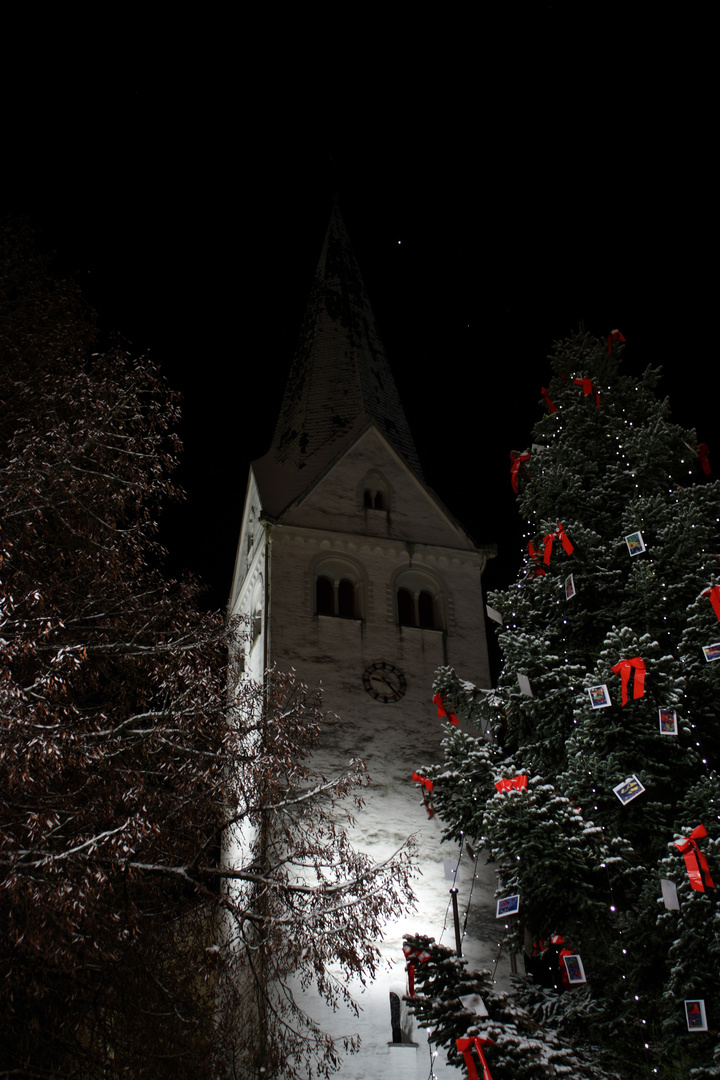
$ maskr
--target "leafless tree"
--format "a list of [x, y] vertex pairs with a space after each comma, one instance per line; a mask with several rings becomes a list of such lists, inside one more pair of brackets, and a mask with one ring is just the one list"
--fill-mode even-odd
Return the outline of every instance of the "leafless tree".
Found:
[[201, 613], [196, 583], [167, 579], [156, 525], [161, 501], [178, 495], [170, 478], [178, 453], [178, 401], [150, 362], [117, 349], [91, 354], [92, 323], [75, 288], [53, 278], [22, 228], [5, 229], [0, 267], [0, 500], [2, 505], [0, 623], [0, 1078], [168, 1078], [325, 1075], [337, 1064], [337, 1048], [294, 1001], [287, 977], [315, 985], [330, 1004], [347, 993], [337, 973], [372, 978], [379, 957], [373, 943], [386, 921], [410, 901], [411, 854], [405, 850], [383, 867], [374, 865], [349, 845], [338, 806], [357, 799], [362, 762], [340, 777], [320, 777], [310, 765], [323, 722], [319, 699], [292, 676], [271, 673], [262, 687], [239, 676], [227, 691], [228, 650], [235, 655], [239, 631], [218, 613]]

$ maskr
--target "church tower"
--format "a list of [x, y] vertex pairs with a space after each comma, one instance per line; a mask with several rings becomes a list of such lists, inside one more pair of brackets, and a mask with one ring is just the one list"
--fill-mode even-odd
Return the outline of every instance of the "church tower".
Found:
[[[414, 833], [419, 842], [418, 911], [405, 925], [388, 928], [382, 950], [394, 967], [359, 998], [363, 1011], [359, 1020], [349, 1016], [317, 1017], [328, 1030], [360, 1033], [364, 1049], [347, 1060], [342, 1076], [398, 1079], [428, 1076], [427, 1046], [393, 1045], [388, 992], [404, 982], [403, 931], [440, 935], [446, 917], [448, 885], [443, 876], [439, 823], [429, 821], [411, 776], [414, 768], [438, 758], [443, 729], [431, 701], [434, 672], [447, 664], [480, 686], [490, 686], [480, 578], [491, 550], [479, 548], [423, 480], [421, 465], [343, 221], [336, 206], [329, 224], [270, 451], [251, 465], [231, 596], [231, 613], [249, 616], [252, 631], [245, 662], [246, 674], [260, 680], [270, 664], [293, 669], [311, 686], [322, 684], [324, 706], [338, 717], [321, 753], [340, 768], [352, 757], [365, 758], [372, 783], [366, 808], [358, 815], [356, 845], [380, 862]], [[452, 945], [451, 929], [442, 941]], [[412, 1041], [426, 1042], [418, 1031]]]

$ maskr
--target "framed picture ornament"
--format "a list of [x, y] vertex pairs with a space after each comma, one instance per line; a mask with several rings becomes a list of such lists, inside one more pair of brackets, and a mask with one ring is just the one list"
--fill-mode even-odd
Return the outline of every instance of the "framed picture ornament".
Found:
[[708, 1029], [704, 999], [692, 999], [684, 1001], [687, 1027], [688, 1031], [707, 1031]]
[[579, 984], [587, 982], [581, 958], [578, 954], [571, 954], [569, 955], [563, 955], [561, 958], [565, 966], [569, 984]]
[[610, 707], [612, 703], [610, 697], [606, 684], [602, 684], [587, 689], [592, 707], [595, 709]]
[[517, 673], [517, 678], [521, 694], [525, 696], [532, 697], [534, 696], [532, 692], [530, 681], [526, 675], [522, 673]]
[[642, 553], [646, 550], [646, 546], [641, 531], [636, 531], [624, 537], [629, 553], [631, 557]]
[[676, 884], [671, 879], [661, 879], [660, 883], [662, 894], [662, 898], [664, 905], [667, 910], [680, 910]]
[[487, 1009], [479, 993], [470, 995], [460, 996], [459, 1000], [463, 1006], [463, 1008], [478, 1017], [487, 1017], [488, 1013]]
[[519, 909], [520, 894], [516, 894], [503, 898], [497, 900], [496, 918], [502, 918], [517, 914]]
[[659, 722], [659, 730], [661, 735], [678, 736], [678, 724], [677, 711], [673, 709], [660, 707], [658, 710]]
[[623, 805], [626, 805], [645, 791], [644, 787], [634, 774], [612, 789]]

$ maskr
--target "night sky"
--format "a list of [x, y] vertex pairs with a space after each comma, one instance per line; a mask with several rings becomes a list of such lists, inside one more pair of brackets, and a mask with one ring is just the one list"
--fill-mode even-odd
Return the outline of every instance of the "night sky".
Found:
[[[520, 560], [520, 526], [509, 482], [509, 450], [528, 446], [553, 341], [584, 325], [602, 337], [617, 326], [627, 338], [626, 363], [631, 372], [662, 363], [676, 421], [696, 427], [720, 473], [720, 439], [716, 439], [715, 275], [707, 267], [715, 230], [704, 99], [692, 59], [667, 24], [663, 47], [629, 58], [607, 26], [597, 40], [569, 22], [563, 6], [537, 5], [522, 40], [492, 37], [436, 65], [417, 48], [398, 74], [387, 40], [381, 52], [354, 64], [341, 55], [321, 69], [283, 68], [279, 54], [257, 44], [250, 74], [221, 54], [197, 66], [180, 57], [159, 70], [150, 50], [119, 70], [100, 61], [15, 97], [5, 127], [6, 167], [0, 179], [0, 211], [27, 214], [97, 309], [106, 341], [115, 330], [138, 352], [148, 349], [184, 400], [184, 457], [179, 476], [189, 499], [165, 515], [164, 532], [174, 568], [189, 567], [208, 584], [207, 604], [222, 606], [229, 590], [249, 464], [268, 448], [331, 206], [337, 192], [428, 481], [477, 541], [501, 548], [486, 577], [490, 588], [510, 583]], [[558, 26], [577, 41], [571, 60], [556, 36]]]

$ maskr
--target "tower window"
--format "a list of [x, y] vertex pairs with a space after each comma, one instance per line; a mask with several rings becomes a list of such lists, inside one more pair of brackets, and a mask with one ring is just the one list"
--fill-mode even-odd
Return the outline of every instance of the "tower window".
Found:
[[400, 625], [425, 629], [436, 629], [435, 604], [432, 594], [426, 589], [416, 593], [404, 587], [400, 587], [397, 592], [398, 621]]
[[344, 578], [338, 583], [338, 615], [343, 618], [355, 618], [355, 588], [354, 584], [351, 580]]
[[362, 497], [362, 504], [365, 510], [388, 512], [390, 507], [390, 491], [388, 483], [383, 474], [376, 470], [371, 470], [364, 477], [358, 486], [358, 498]]
[[436, 630], [442, 628], [442, 604], [440, 600], [440, 591], [435, 583], [429, 588], [428, 576], [420, 571], [412, 571], [403, 573], [396, 591], [397, 617], [399, 625], [423, 629]]
[[431, 592], [424, 590], [419, 593], [417, 600], [418, 614], [418, 624], [421, 628], [428, 629], [435, 629], [434, 601]]
[[318, 576], [316, 583], [316, 610], [318, 615], [327, 615], [331, 616], [335, 614], [335, 593], [333, 581], [327, 577], [323, 576]]
[[363, 499], [365, 509], [387, 510], [387, 497], [385, 492], [381, 490], [377, 490], [365, 489]]
[[359, 618], [357, 587], [355, 581], [347, 576], [337, 577], [322, 572], [316, 579], [315, 599], [317, 615], [329, 616], [350, 619]]
[[400, 625], [409, 626], [416, 626], [415, 607], [414, 596], [407, 588], [399, 588], [397, 593], [398, 615], [398, 620]]

